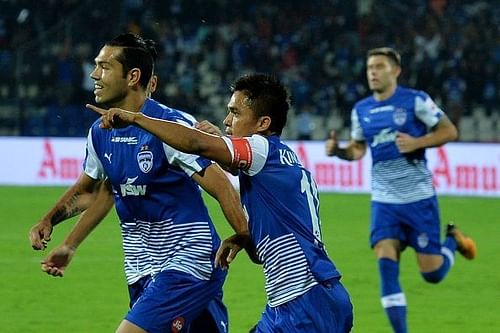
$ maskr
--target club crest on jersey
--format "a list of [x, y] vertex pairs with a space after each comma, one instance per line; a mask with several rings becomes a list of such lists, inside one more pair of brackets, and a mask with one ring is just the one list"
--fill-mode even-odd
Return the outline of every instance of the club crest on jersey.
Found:
[[407, 118], [407, 114], [406, 110], [402, 108], [399, 108], [394, 111], [393, 116], [394, 123], [399, 126], [403, 125], [406, 122]]
[[152, 169], [153, 165], [153, 154], [148, 145], [145, 145], [141, 147], [140, 151], [137, 155], [137, 159], [139, 166], [140, 170], [144, 173], [147, 173]]

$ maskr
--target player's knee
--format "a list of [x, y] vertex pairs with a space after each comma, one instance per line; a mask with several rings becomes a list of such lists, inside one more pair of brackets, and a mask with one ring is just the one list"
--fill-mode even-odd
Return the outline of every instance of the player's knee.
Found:
[[444, 279], [445, 275], [439, 268], [438, 270], [430, 272], [422, 272], [421, 274], [424, 280], [427, 282], [434, 284], [436, 284], [440, 282]]

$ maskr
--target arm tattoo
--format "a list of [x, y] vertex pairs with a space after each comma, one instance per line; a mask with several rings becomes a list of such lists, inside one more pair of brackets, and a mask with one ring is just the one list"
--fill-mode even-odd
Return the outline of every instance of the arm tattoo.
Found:
[[78, 203], [78, 199], [81, 194], [79, 193], [74, 193], [68, 200], [65, 204], [56, 211], [51, 219], [51, 224], [54, 226], [61, 222], [78, 214], [84, 211], [79, 207]]

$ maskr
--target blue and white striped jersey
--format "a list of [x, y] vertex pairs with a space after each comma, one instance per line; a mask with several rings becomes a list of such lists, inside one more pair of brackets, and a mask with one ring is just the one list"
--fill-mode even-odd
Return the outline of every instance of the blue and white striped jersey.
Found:
[[257, 248], [257, 253], [263, 264], [266, 281], [266, 289], [269, 305], [274, 307], [285, 303], [305, 293], [320, 282], [341, 276], [328, 256], [321, 240], [319, 209], [319, 199], [316, 184], [309, 171], [302, 166], [296, 154], [276, 136], [266, 137], [254, 135], [252, 137], [238, 138], [223, 137], [233, 156], [233, 163], [241, 169], [239, 177], [241, 200], [249, 219], [250, 231]]
[[[93, 125], [89, 131], [84, 169], [85, 173], [95, 179], [109, 178], [113, 188], [116, 210], [120, 219], [123, 243], [126, 276], [128, 284], [132, 284], [143, 276], [156, 274], [164, 269], [172, 269], [188, 273], [198, 278], [208, 280], [212, 272], [215, 252], [220, 244], [220, 240], [211, 221], [197, 184], [190, 177], [208, 166], [213, 162], [198, 156], [182, 153], [165, 144], [150, 133], [133, 126], [121, 129], [105, 130], [99, 128], [99, 119]], [[147, 99], [141, 111], [146, 115], [151, 117], [175, 121], [192, 126], [194, 118], [182, 112], [164, 106], [151, 99]]]
[[435, 195], [431, 173], [428, 169], [424, 149], [401, 155], [395, 143], [397, 131], [416, 137], [423, 136], [434, 126], [439, 122], [444, 113], [425, 92], [405, 88], [398, 86], [394, 94], [385, 101], [377, 101], [371, 96], [360, 101], [355, 105], [351, 115], [352, 126], [351, 131], [351, 139], [358, 141], [366, 141], [370, 148], [372, 159], [372, 201], [388, 203], [409, 203], [421, 200]]

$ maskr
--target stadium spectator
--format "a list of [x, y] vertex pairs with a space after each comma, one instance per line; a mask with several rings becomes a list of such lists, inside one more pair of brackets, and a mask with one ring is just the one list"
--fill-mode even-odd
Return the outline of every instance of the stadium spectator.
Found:
[[[340, 274], [326, 253], [321, 234], [319, 210], [319, 198], [315, 182], [310, 173], [300, 163], [296, 154], [279, 139], [286, 121], [289, 105], [288, 91], [272, 76], [261, 74], [241, 76], [232, 86], [232, 95], [228, 104], [228, 113], [224, 121], [228, 136], [211, 135], [173, 122], [154, 118], [150, 115], [113, 108], [108, 111], [88, 104], [88, 107], [101, 114], [103, 128], [124, 127], [133, 124], [152, 133], [169, 145], [187, 153], [195, 153], [214, 160], [225, 168], [239, 173], [241, 201], [248, 215], [250, 232], [256, 245], [256, 254], [264, 267], [268, 304], [254, 332], [309, 332], [342, 333], [351, 331], [353, 316], [348, 294], [340, 282]], [[224, 241], [216, 261], [225, 268], [233, 258], [227, 255], [239, 245], [230, 238]]]
[[[378, 0], [364, 2], [298, 1], [253, 3], [248, 1], [209, 0], [203, 1], [187, 0], [170, 3], [156, 0], [146, 2], [111, 0], [95, 6], [97, 0], [81, 2], [61, 0], [42, 6], [35, 2], [18, 2], [10, 0], [0, 3], [0, 61], [9, 72], [0, 79], [0, 94], [24, 97], [26, 90], [29, 96], [18, 106], [15, 99], [5, 99], [20, 110], [21, 117], [30, 118], [34, 110], [42, 120], [34, 123], [20, 121], [21, 133], [28, 135], [85, 135], [70, 128], [72, 117], [89, 126], [92, 120], [85, 118], [82, 105], [87, 102], [83, 94], [73, 101], [75, 112], [67, 112], [67, 106], [51, 103], [51, 110], [46, 113], [47, 99], [57, 96], [52, 73], [44, 83], [34, 78], [27, 87], [21, 75], [24, 70], [32, 77], [40, 76], [39, 71], [56, 65], [50, 63], [62, 45], [70, 45], [69, 56], [75, 58], [82, 44], [94, 48], [99, 41], [113, 36], [119, 30], [140, 31], [142, 35], [161, 41], [161, 51], [167, 55], [158, 62], [158, 72], [169, 84], [155, 95], [159, 101], [168, 101], [169, 105], [188, 110], [199, 117], [206, 117], [217, 123], [223, 120], [223, 113], [215, 111], [225, 108], [218, 96], [227, 84], [227, 78], [235, 77], [240, 71], [279, 73], [281, 79], [293, 90], [297, 90], [295, 106], [315, 102], [315, 93], [322, 90], [326, 81], [334, 91], [328, 104], [336, 108], [345, 103], [352, 109], [351, 89], [342, 91], [341, 84], [349, 77], [361, 79], [357, 72], [366, 49], [381, 44], [396, 46], [409, 66], [401, 78], [401, 82], [425, 89], [440, 103], [448, 96], [442, 88], [453, 68], [458, 68], [467, 85], [461, 115], [468, 118], [476, 107], [485, 108], [495, 116], [499, 113], [497, 96], [491, 94], [491, 87], [500, 85], [498, 76], [485, 83], [484, 74], [488, 66], [498, 64], [498, 9], [489, 1], [414, 1], [398, 2]], [[97, 29], [106, 24], [108, 8], [118, 11], [111, 29]], [[326, 118], [332, 112], [324, 113], [319, 105], [318, 114]], [[7, 122], [0, 126], [0, 132], [10, 126]], [[45, 123], [48, 129], [40, 131], [40, 122]], [[62, 118], [59, 122], [49, 119], [55, 115]], [[40, 111], [35, 111], [32, 104], [41, 105]], [[298, 107], [290, 112], [299, 113]]]
[[313, 118], [313, 110], [311, 105], [307, 104], [300, 108], [300, 112], [297, 116], [296, 122], [297, 140], [311, 140], [315, 129], [315, 126]]
[[350, 161], [362, 159], [369, 145], [372, 158], [372, 191], [370, 243], [377, 257], [381, 286], [381, 301], [394, 331], [398, 333], [407, 332], [406, 310], [407, 306], [406, 299], [399, 282], [399, 270], [400, 254], [408, 245], [416, 251], [417, 262], [424, 280], [431, 283], [437, 283], [444, 279], [454, 262], [454, 254], [457, 249], [466, 259], [473, 259], [476, 252], [475, 243], [452, 224], [448, 224], [445, 242], [440, 244], [440, 222], [437, 199], [433, 185], [431, 172], [426, 167], [425, 148], [439, 146], [457, 138], [457, 130], [450, 120], [425, 92], [406, 88], [398, 85], [397, 80], [401, 70], [401, 57], [394, 49], [385, 47], [373, 49], [368, 52], [366, 73], [369, 87], [373, 95], [356, 103], [352, 111], [351, 139], [346, 147], [340, 148], [334, 132], [326, 143], [326, 154]]
[[[101, 129], [97, 121], [89, 131], [84, 171], [78, 180], [59, 200], [56, 204], [30, 231], [30, 239], [34, 249], [45, 249], [53, 227], [64, 220], [85, 211], [81, 219], [62, 245], [54, 249], [42, 263], [42, 270], [53, 276], [62, 276], [76, 249], [81, 242], [100, 221], [111, 207], [113, 192], [122, 232], [126, 275], [131, 301], [131, 309], [116, 332], [163, 332], [187, 329], [191, 332], [227, 332], [227, 312], [222, 300], [222, 286], [227, 272], [215, 266], [215, 257], [220, 241], [203, 202], [198, 185], [218, 200], [227, 219], [238, 233], [233, 239], [241, 241], [240, 246], [248, 240], [248, 226], [237, 195], [228, 179], [218, 165], [199, 156], [183, 153], [163, 143], [149, 133], [134, 127], [113, 131]], [[166, 107], [146, 97], [156, 89], [156, 76], [151, 80], [155, 51], [150, 43], [133, 34], [123, 34], [106, 43], [95, 60], [96, 65], [91, 75], [95, 83], [95, 101], [104, 105], [129, 108], [149, 115], [193, 126], [194, 118], [186, 113]]]
[[[167, 84], [156, 95], [159, 101], [167, 100], [170, 106], [188, 108], [196, 115], [220, 123], [223, 118], [222, 113], [207, 114], [206, 105], [212, 110], [225, 107], [217, 97], [232, 78], [242, 71], [280, 73], [280, 80], [304, 95], [295, 94], [299, 106], [301, 100], [323, 89], [323, 81], [329, 82], [334, 91], [329, 103], [333, 108], [350, 101], [351, 90], [341, 90], [340, 85], [330, 82], [345, 82], [358, 77], [358, 62], [364, 63], [363, 55], [369, 48], [384, 44], [398, 47], [407, 65], [400, 82], [428, 91], [440, 104], [447, 96], [442, 88], [454, 68], [459, 68], [460, 76], [466, 81], [462, 117], [468, 117], [476, 107], [485, 108], [494, 115], [499, 115], [499, 96], [490, 95], [491, 82], [485, 83], [484, 68], [490, 65], [498, 66], [500, 45], [498, 29], [499, 7], [488, 1], [412, 1], [396, 2], [383, 0], [343, 2], [339, 1], [310, 1], [262, 2], [218, 0], [148, 1], [111, 0], [103, 2], [95, 0], [83, 1], [54, 0], [44, 6], [32, 1], [0, 1], [0, 54], [1, 72], [8, 71], [0, 80], [0, 94], [8, 96], [7, 102], [21, 111], [12, 113], [29, 118], [33, 105], [42, 106], [39, 116], [52, 128], [41, 134], [27, 122], [20, 121], [25, 135], [68, 135], [66, 128], [50, 121], [53, 111], [42, 114], [46, 95], [64, 99], [64, 93], [57, 96], [55, 74], [46, 75], [46, 80], [38, 80], [40, 70], [56, 66], [51, 64], [61, 46], [69, 42], [71, 56], [83, 44], [97, 49], [96, 42], [111, 37], [124, 29], [140, 31], [142, 35], [161, 41], [163, 52], [158, 61], [157, 71]], [[27, 90], [35, 92], [31, 98], [25, 98], [26, 82], [23, 78], [28, 73], [33, 78]], [[120, 13], [114, 16], [116, 23], [107, 30], [99, 27], [107, 26], [108, 12]], [[87, 125], [92, 124], [83, 111], [71, 115]], [[57, 115], [67, 120], [65, 107], [54, 101]], [[207, 89], [206, 77], [216, 77], [207, 93], [197, 93]], [[74, 107], [81, 108], [86, 101], [82, 94]], [[0, 133], [10, 124], [1, 123]], [[484, 98], [494, 98], [493, 109], [489, 108], [491, 101]], [[324, 117], [332, 114], [317, 110]], [[300, 113], [298, 107], [290, 112]], [[486, 84], [488, 95], [483, 93]]]

